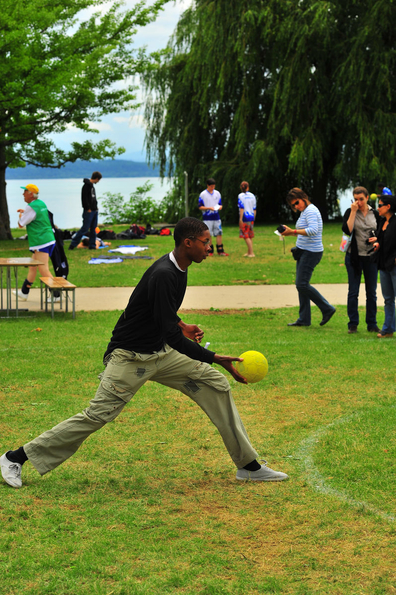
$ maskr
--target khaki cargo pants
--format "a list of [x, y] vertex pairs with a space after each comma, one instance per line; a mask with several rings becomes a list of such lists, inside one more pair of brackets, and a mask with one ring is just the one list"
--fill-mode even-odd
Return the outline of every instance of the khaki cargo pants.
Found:
[[162, 350], [151, 354], [141, 354], [119, 349], [114, 350], [107, 358], [105, 371], [100, 375], [101, 381], [95, 396], [87, 409], [56, 426], [25, 445], [24, 449], [28, 458], [39, 473], [43, 475], [55, 468], [75, 453], [88, 436], [115, 419], [144, 383], [149, 380], [154, 381], [182, 392], [196, 402], [204, 411], [218, 430], [231, 457], [237, 468], [241, 468], [258, 457], [257, 453], [252, 447], [232, 397], [228, 381], [225, 376], [208, 364], [193, 360], [166, 345]]

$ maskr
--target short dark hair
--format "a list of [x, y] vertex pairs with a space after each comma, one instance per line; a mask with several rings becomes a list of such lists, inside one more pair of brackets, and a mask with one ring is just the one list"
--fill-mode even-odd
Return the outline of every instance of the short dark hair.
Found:
[[396, 213], [396, 197], [392, 195], [381, 195], [378, 199], [382, 201], [382, 204], [386, 205], [390, 204], [390, 210], [392, 213]]
[[189, 238], [194, 238], [200, 235], [207, 230], [208, 230], [208, 226], [201, 220], [197, 219], [193, 217], [185, 217], [178, 222], [175, 227], [174, 232], [174, 237], [176, 248], [182, 243], [184, 239]]
[[364, 187], [362, 186], [358, 186], [353, 189], [353, 195], [364, 194], [367, 198], [369, 195], [368, 190]]
[[208, 178], [206, 182], [207, 186], [215, 185], [216, 183], [215, 179], [213, 178]]
[[96, 171], [92, 173], [91, 179], [93, 180], [95, 179], [100, 180], [102, 178], [102, 174], [100, 172]]

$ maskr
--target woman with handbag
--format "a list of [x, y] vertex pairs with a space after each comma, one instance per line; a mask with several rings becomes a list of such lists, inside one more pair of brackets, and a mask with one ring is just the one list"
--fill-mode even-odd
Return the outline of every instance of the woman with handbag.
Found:
[[379, 198], [378, 211], [381, 218], [377, 231], [377, 237], [370, 240], [373, 244], [380, 274], [381, 289], [384, 299], [385, 320], [382, 329], [377, 335], [378, 338], [392, 338], [396, 328], [395, 306], [396, 286], [396, 197], [382, 194]]
[[358, 301], [362, 272], [365, 280], [366, 300], [366, 323], [368, 332], [379, 332], [376, 319], [377, 311], [377, 297], [378, 269], [377, 264], [371, 256], [373, 249], [368, 240], [376, 235], [376, 230], [379, 224], [380, 216], [368, 203], [369, 195], [366, 188], [359, 186], [352, 191], [354, 200], [343, 216], [342, 230], [346, 235], [350, 236], [351, 240], [345, 254], [345, 264], [348, 275], [348, 287], [347, 310], [349, 320], [348, 325], [348, 334], [356, 333], [359, 323]]
[[297, 240], [293, 255], [296, 260], [296, 286], [299, 296], [300, 309], [297, 321], [288, 324], [288, 326], [311, 326], [311, 301], [315, 303], [322, 313], [321, 327], [331, 319], [336, 310], [310, 283], [313, 272], [323, 255], [323, 246], [322, 239], [323, 221], [319, 210], [310, 202], [306, 193], [298, 188], [294, 188], [287, 194], [287, 201], [293, 210], [300, 213], [294, 230], [286, 226], [281, 236], [297, 235]]

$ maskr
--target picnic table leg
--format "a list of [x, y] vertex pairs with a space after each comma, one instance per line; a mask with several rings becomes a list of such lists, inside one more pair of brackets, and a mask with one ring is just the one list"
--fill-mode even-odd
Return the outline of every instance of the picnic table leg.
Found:
[[16, 309], [15, 316], [18, 317], [18, 297], [19, 297], [18, 292], [18, 267], [14, 267], [16, 284]]
[[7, 290], [6, 294], [7, 304], [7, 317], [11, 316], [10, 315], [10, 310], [12, 306], [11, 301], [11, 267], [7, 267]]

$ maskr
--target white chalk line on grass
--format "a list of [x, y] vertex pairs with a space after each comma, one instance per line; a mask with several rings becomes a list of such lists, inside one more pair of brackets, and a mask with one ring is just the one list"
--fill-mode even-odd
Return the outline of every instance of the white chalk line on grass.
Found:
[[328, 425], [320, 428], [301, 442], [300, 447], [296, 454], [296, 458], [301, 460], [305, 468], [308, 483], [317, 491], [326, 495], [332, 496], [354, 508], [372, 513], [379, 516], [384, 520], [392, 522], [396, 521], [396, 517], [393, 515], [380, 510], [363, 501], [356, 500], [343, 491], [333, 488], [326, 484], [324, 477], [319, 471], [316, 466], [313, 459], [313, 452], [319, 439], [326, 435], [328, 431], [335, 427], [347, 423], [359, 414], [355, 413], [338, 419]]

